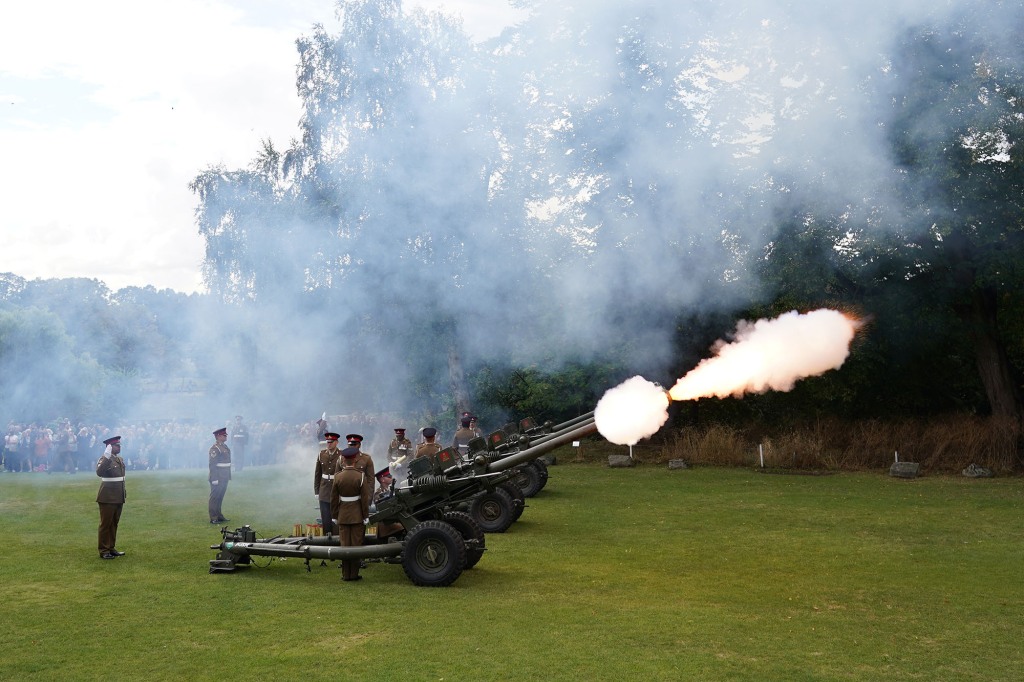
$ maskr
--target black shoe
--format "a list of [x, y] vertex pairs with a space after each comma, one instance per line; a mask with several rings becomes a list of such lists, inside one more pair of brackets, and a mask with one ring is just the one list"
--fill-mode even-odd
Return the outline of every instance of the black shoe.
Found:
[[115, 549], [108, 552], [116, 557], [125, 556], [125, 552], [123, 552], [119, 551]]
[[108, 552], [105, 552], [100, 555], [101, 560], [102, 559], [106, 559], [105, 560], [111, 559], [115, 559], [116, 555], [113, 554]]
[[230, 519], [224, 518], [222, 517], [216, 522], [221, 523], [226, 523], [230, 522]]

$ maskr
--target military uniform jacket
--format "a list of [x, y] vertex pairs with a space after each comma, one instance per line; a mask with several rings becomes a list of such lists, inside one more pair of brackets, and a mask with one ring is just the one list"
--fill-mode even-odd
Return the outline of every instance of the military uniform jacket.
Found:
[[477, 437], [475, 432], [468, 428], [460, 428], [455, 435], [452, 446], [459, 448], [460, 454], [468, 454], [468, 445], [470, 441]]
[[231, 452], [229, 447], [220, 443], [216, 443], [209, 449], [209, 482], [218, 481], [222, 483], [231, 480]]
[[332, 493], [334, 475], [336, 474], [338, 467], [339, 460], [341, 459], [340, 450], [336, 448], [333, 453], [328, 449], [324, 449], [320, 451], [315, 467], [314, 486], [314, 492], [322, 502], [330, 502]]
[[118, 455], [111, 455], [109, 458], [101, 456], [96, 465], [96, 475], [102, 478], [96, 501], [100, 503], [121, 504], [126, 501], [126, 492], [124, 479], [126, 467], [123, 459]]
[[334, 477], [332, 489], [332, 511], [339, 524], [361, 524], [369, 515], [369, 508], [375, 482], [372, 461], [366, 454], [360, 454], [349, 461], [344, 458], [340, 461], [338, 470]]
[[239, 425], [231, 430], [231, 442], [234, 444], [238, 444], [243, 446], [247, 443], [249, 435], [248, 430], [245, 425]]
[[389, 461], [393, 461], [401, 457], [409, 455], [412, 451], [412, 443], [408, 438], [400, 439], [396, 438], [391, 441], [388, 450], [388, 455]]
[[431, 455], [440, 452], [442, 448], [439, 443], [421, 443], [417, 449], [415, 457], [417, 458]]

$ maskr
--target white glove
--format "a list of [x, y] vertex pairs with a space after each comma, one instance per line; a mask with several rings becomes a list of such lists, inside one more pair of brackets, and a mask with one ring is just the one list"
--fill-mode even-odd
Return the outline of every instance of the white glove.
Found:
[[365, 520], [364, 518], [364, 525], [368, 525], [369, 521], [367, 517]]
[[217, 485], [219, 482], [219, 480], [212, 480], [214, 481], [210, 481], [211, 485]]
[[110, 459], [112, 456], [112, 446], [108, 445], [107, 445], [103, 453], [103, 458]]

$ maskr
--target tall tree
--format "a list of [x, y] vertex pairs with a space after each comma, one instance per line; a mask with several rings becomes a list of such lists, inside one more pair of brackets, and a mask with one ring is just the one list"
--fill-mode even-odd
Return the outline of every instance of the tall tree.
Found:
[[72, 341], [57, 315], [38, 308], [31, 307], [0, 311], [0, 401], [6, 418], [20, 422], [47, 421], [63, 416], [74, 418], [116, 414], [120, 406], [99, 404], [105, 378], [102, 369], [91, 356], [75, 354]]
[[1024, 278], [1024, 93], [1024, 53], [1018, 40], [1003, 42], [990, 39], [989, 31], [995, 24], [1024, 28], [1024, 10], [1018, 4], [997, 2], [973, 10], [948, 29], [929, 27], [909, 34], [894, 65], [901, 82], [890, 125], [894, 156], [905, 176], [901, 187], [908, 207], [901, 232], [906, 240], [899, 253], [903, 259], [903, 276], [916, 282], [919, 295], [944, 300], [969, 332], [975, 349], [976, 365], [993, 414], [1022, 420], [1021, 371], [1010, 363], [1000, 319], [1001, 311], [1019, 304]]

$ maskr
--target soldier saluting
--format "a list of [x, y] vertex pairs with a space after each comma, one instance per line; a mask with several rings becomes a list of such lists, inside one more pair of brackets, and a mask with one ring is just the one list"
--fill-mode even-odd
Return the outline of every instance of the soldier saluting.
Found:
[[321, 520], [325, 534], [330, 535], [336, 530], [331, 505], [334, 476], [337, 470], [338, 460], [342, 453], [337, 446], [340, 435], [333, 432], [324, 432], [324, 437], [327, 444], [327, 448], [320, 450], [315, 467], [314, 482], [314, 492], [318, 498]]
[[230, 521], [222, 515], [221, 507], [231, 476], [231, 452], [229, 447], [225, 444], [228, 436], [226, 426], [212, 432], [216, 441], [209, 451], [209, 472], [210, 494], [208, 508], [211, 525]]
[[101, 559], [113, 559], [126, 554], [116, 549], [116, 538], [119, 521], [126, 498], [125, 479], [125, 461], [119, 456], [121, 436], [114, 436], [104, 440], [105, 450], [96, 465], [96, 475], [102, 478], [97, 497], [100, 515], [100, 522], [98, 534], [98, 549]]

